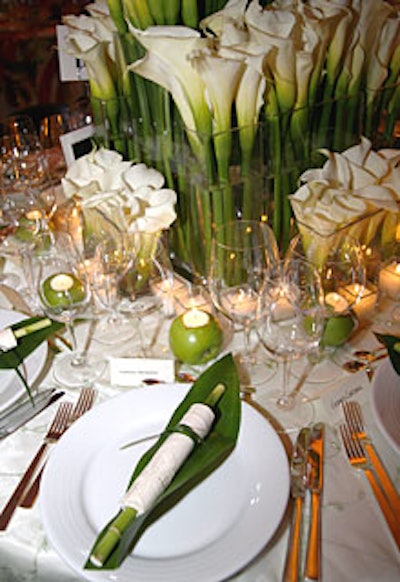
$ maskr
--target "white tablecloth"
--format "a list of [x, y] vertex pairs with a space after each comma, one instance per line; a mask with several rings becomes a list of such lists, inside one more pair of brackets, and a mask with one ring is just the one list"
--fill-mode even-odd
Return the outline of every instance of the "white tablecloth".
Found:
[[[337, 405], [339, 398], [352, 395], [361, 403], [369, 432], [398, 490], [400, 490], [400, 458], [378, 429], [371, 414], [370, 397], [371, 386], [364, 372], [351, 376], [336, 368], [336, 379], [329, 382], [306, 382], [300, 393], [314, 398], [315, 419], [326, 422], [326, 446], [325, 479], [322, 514], [322, 526], [323, 582], [352, 582], [359, 580], [365, 582], [393, 582], [400, 579], [400, 556], [364, 474], [351, 467], [342, 449], [337, 429], [343, 415]], [[52, 549], [41, 525], [39, 503], [32, 509], [18, 508], [6, 532], [0, 532], [0, 582], [76, 582], [83, 579], [72, 571]], [[55, 409], [53, 405], [13, 435], [0, 442], [0, 507], [4, 506], [41, 442]], [[289, 507], [275, 535], [258, 557], [232, 579], [240, 582], [273, 582], [281, 580], [289, 533], [290, 513]], [[278, 371], [268, 382], [258, 386], [254, 399], [267, 409], [270, 391], [281, 379]], [[110, 398], [126, 389], [116, 388], [103, 381], [97, 386], [99, 392], [98, 401]], [[365, 331], [356, 336], [358, 344], [370, 347], [376, 345], [371, 332]], [[168, 327], [167, 320], [159, 340], [160, 350], [167, 350], [166, 334]], [[50, 368], [41, 386], [53, 385]], [[92, 350], [103, 351], [104, 347], [93, 341]], [[145, 326], [147, 337], [151, 337], [151, 324]], [[126, 344], [122, 353], [129, 356], [130, 346]], [[306, 522], [310, 511], [305, 507]], [[77, 397], [76, 393], [71, 392], [72, 399]], [[227, 487], [235, 485], [227, 483]]]

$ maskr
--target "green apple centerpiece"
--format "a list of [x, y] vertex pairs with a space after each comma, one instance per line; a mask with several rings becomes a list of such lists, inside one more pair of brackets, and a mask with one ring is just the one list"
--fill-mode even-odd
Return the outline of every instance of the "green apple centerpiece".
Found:
[[175, 357], [181, 362], [193, 365], [203, 364], [215, 358], [219, 353], [222, 347], [223, 341], [223, 333], [219, 323], [209, 312], [194, 308], [175, 318], [170, 327], [169, 337], [170, 347]]
[[48, 305], [53, 308], [62, 309], [67, 309], [76, 304], [82, 303], [86, 298], [86, 290], [82, 281], [72, 273], [60, 273], [49, 276], [44, 282], [42, 288], [43, 295]]
[[321, 343], [323, 346], [330, 347], [338, 347], [344, 344], [349, 338], [353, 332], [356, 326], [356, 322], [354, 317], [349, 313], [344, 314], [330, 316], [326, 321]]

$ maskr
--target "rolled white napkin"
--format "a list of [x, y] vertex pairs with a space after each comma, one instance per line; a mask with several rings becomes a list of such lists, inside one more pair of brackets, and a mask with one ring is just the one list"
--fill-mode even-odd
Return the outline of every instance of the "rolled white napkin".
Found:
[[6, 328], [2, 330], [0, 330], [0, 350], [4, 352], [4, 351], [8, 351], [16, 347], [17, 345], [17, 340], [11, 328]]
[[[123, 497], [121, 502], [123, 507], [130, 507], [136, 510], [138, 516], [152, 507], [157, 499], [169, 485], [178, 470], [183, 464], [195, 446], [195, 438], [182, 432], [172, 432], [162, 445], [155, 453], [152, 458], [130, 487]], [[210, 430], [215, 417], [213, 410], [207, 405], [200, 403], [194, 403], [180, 421], [179, 426], [188, 427], [200, 441], [205, 438]]]

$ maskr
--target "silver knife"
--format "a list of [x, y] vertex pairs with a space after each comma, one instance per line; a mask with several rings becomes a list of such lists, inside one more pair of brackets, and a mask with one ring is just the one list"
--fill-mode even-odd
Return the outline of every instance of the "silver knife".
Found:
[[318, 423], [313, 426], [310, 437], [308, 456], [308, 487], [311, 493], [311, 520], [306, 558], [305, 573], [306, 580], [321, 581], [321, 503], [323, 487], [324, 438], [324, 423]]
[[40, 391], [34, 398], [33, 405], [30, 399], [27, 400], [15, 406], [2, 416], [0, 422], [0, 440], [8, 436], [14, 432], [64, 395], [64, 391], [57, 391], [53, 388]]
[[302, 520], [303, 506], [307, 483], [307, 460], [310, 429], [306, 427], [301, 429], [298, 435], [293, 452], [291, 460], [291, 496], [294, 502], [287, 554], [282, 582], [297, 582], [300, 577], [299, 573], [300, 569]]

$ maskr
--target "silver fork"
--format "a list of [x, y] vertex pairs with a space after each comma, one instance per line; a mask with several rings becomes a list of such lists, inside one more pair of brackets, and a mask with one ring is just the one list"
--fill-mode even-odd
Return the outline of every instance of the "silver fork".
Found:
[[[73, 410], [69, 416], [65, 430], [75, 421], [92, 407], [95, 399], [96, 392], [92, 387], [87, 387], [82, 389], [76, 404]], [[26, 508], [31, 508], [34, 504], [38, 494], [42, 474], [46, 463], [44, 463], [31, 484], [29, 488], [25, 493], [20, 503], [20, 506]]]
[[368, 480], [393, 536], [398, 548], [400, 549], [400, 523], [397, 516], [392, 509], [377, 480], [369, 462], [365, 454], [361, 443], [357, 436], [352, 435], [349, 429], [346, 425], [342, 424], [340, 430], [344, 446], [349, 460], [353, 467], [363, 470]]
[[0, 530], [2, 531], [6, 529], [12, 517], [15, 510], [19, 504], [42, 458], [48, 447], [57, 441], [66, 429], [69, 417], [72, 410], [72, 404], [68, 402], [60, 404], [54, 419], [49, 428], [38, 451], [23, 475], [9, 500], [0, 515]]
[[343, 402], [342, 406], [346, 421], [352, 436], [357, 438], [361, 441], [381, 484], [383, 490], [388, 499], [389, 503], [392, 507], [395, 514], [400, 517], [400, 496], [394, 486], [384, 466], [379, 457], [371, 440], [366, 432], [361, 407], [359, 403], [355, 401]]

